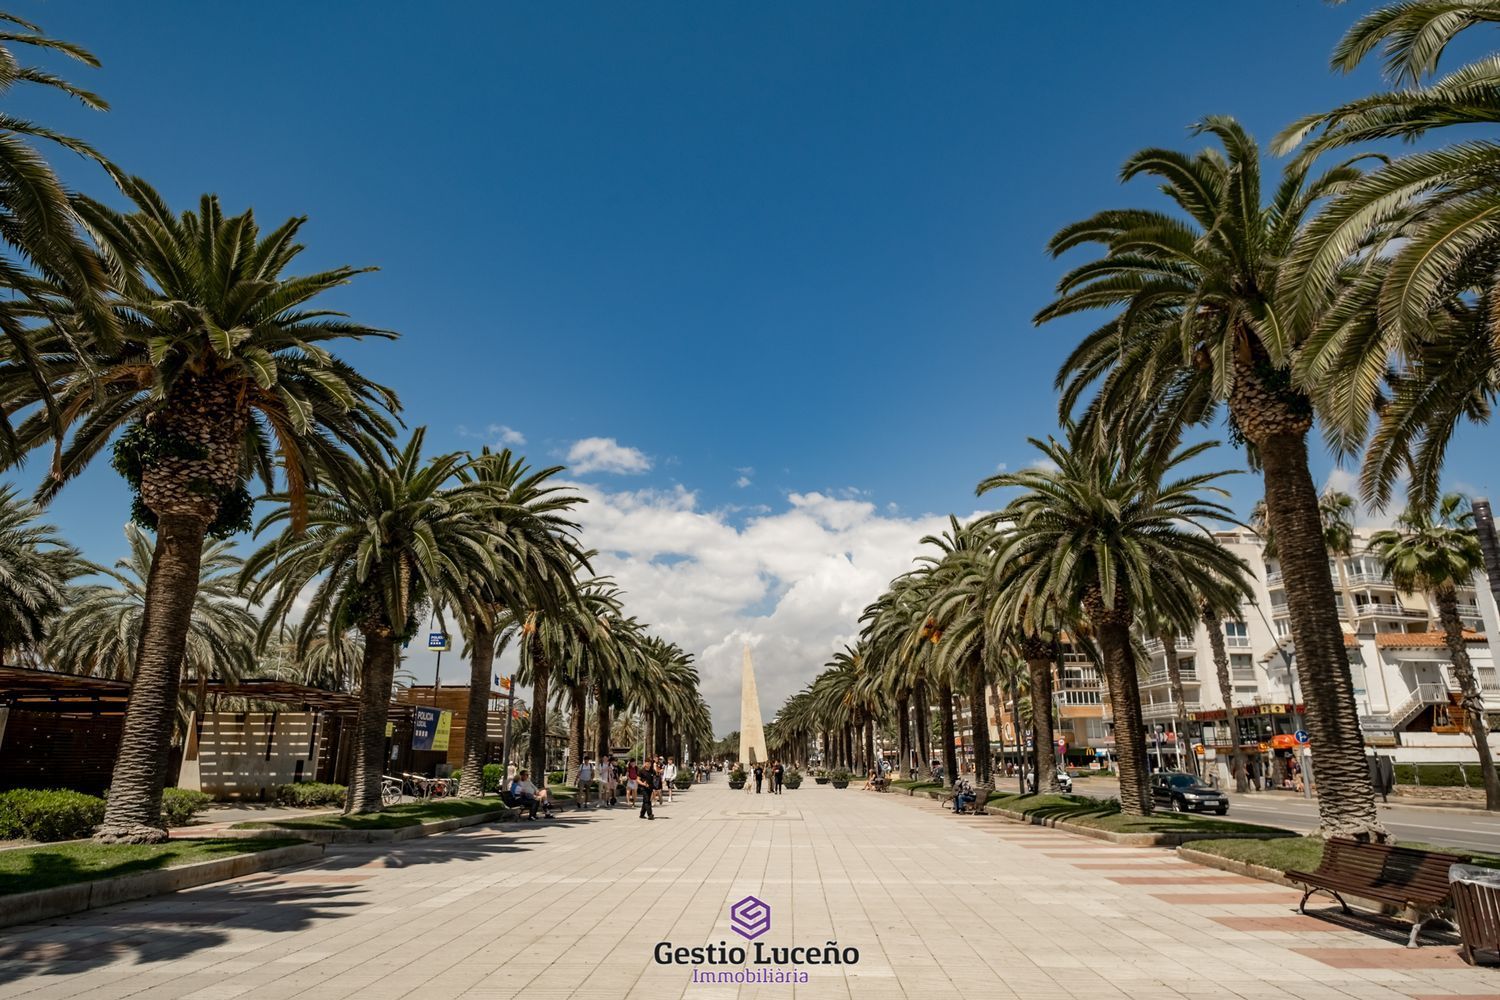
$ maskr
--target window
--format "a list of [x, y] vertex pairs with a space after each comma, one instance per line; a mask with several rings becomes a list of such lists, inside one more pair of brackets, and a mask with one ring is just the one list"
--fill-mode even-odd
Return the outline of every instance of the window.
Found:
[[1232, 653], [1230, 657], [1230, 662], [1232, 678], [1236, 681], [1254, 681], [1256, 677], [1252, 654], [1246, 653]]
[[1289, 619], [1280, 619], [1275, 622], [1275, 631], [1278, 639], [1286, 637], [1290, 635], [1290, 626]]
[[1226, 621], [1224, 625], [1226, 644], [1231, 647], [1245, 647], [1249, 645], [1248, 630], [1247, 623], [1240, 621]]
[[1102, 719], [1090, 719], [1084, 720], [1086, 725], [1086, 738], [1090, 740], [1097, 740], [1105, 738], [1109, 735], [1107, 727]]
[[1254, 685], [1234, 685], [1234, 692], [1239, 695], [1247, 695], [1252, 696], [1258, 693], [1258, 687]]
[[1101, 704], [1101, 693], [1096, 690], [1070, 690], [1062, 691], [1064, 704], [1071, 705], [1096, 705]]

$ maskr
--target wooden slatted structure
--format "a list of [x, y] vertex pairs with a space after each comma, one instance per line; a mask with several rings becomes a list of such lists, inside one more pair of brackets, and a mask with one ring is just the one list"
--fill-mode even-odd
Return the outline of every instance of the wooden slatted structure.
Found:
[[1325, 845], [1322, 860], [1315, 872], [1288, 871], [1286, 877], [1307, 887], [1298, 909], [1304, 911], [1307, 899], [1315, 891], [1329, 891], [1349, 913], [1343, 894], [1411, 910], [1415, 916], [1408, 943], [1408, 947], [1417, 947], [1419, 931], [1425, 923], [1448, 907], [1450, 893], [1449, 868], [1465, 860], [1459, 855], [1357, 841], [1350, 838], [1331, 838]]
[[1468, 964], [1481, 964], [1480, 953], [1485, 953], [1485, 964], [1500, 964], [1500, 887], [1476, 882], [1459, 882], [1452, 885], [1453, 899], [1462, 941], [1460, 955]]

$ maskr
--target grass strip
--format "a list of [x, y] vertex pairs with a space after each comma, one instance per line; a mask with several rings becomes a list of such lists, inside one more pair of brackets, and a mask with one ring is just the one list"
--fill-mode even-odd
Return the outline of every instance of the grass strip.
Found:
[[175, 840], [155, 845], [97, 844], [86, 840], [0, 851], [0, 896], [175, 867], [305, 843], [295, 839], [205, 839]]
[[483, 798], [445, 798], [400, 804], [388, 807], [379, 812], [348, 815], [330, 814], [275, 821], [251, 821], [234, 824], [233, 829], [338, 829], [353, 830], [394, 829], [503, 809], [504, 805], [498, 797]]
[[[1188, 845], [1193, 850], [1282, 872], [1314, 870], [1321, 862], [1325, 841], [1308, 835], [1271, 840], [1197, 840]], [[1476, 853], [1469, 850], [1413, 841], [1399, 841], [1399, 846], [1456, 854], [1465, 857], [1470, 863], [1500, 868], [1500, 855]]]
[[1255, 834], [1270, 838], [1295, 838], [1294, 832], [1275, 827], [1235, 822], [1213, 816], [1165, 812], [1143, 817], [1122, 814], [1117, 802], [1060, 794], [1041, 794], [991, 793], [986, 807], [1003, 809], [1026, 817], [1061, 821], [1115, 833], [1216, 833]]

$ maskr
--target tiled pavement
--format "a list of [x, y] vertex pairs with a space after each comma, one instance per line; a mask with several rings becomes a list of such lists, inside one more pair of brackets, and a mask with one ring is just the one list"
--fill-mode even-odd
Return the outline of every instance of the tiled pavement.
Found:
[[[809, 785], [779, 798], [730, 793], [721, 780], [683, 795], [649, 823], [622, 809], [546, 823], [486, 827], [384, 847], [339, 849], [318, 863], [0, 933], [0, 1000], [362, 998], [661, 997], [919, 997], [1255, 1000], [1287, 997], [1380, 1000], [1456, 996], [1500, 998], [1500, 970], [1471, 970], [1445, 945], [1407, 951], [1399, 943], [1293, 911], [1296, 892], [1185, 863], [1169, 852], [1131, 849], [987, 818], [956, 818], [927, 801]], [[728, 904], [750, 893], [771, 904], [773, 923], [762, 944], [859, 948], [858, 965], [806, 966], [808, 984], [693, 984], [689, 967], [656, 965], [652, 949], [661, 940], [684, 946], [744, 942], [729, 929]]]

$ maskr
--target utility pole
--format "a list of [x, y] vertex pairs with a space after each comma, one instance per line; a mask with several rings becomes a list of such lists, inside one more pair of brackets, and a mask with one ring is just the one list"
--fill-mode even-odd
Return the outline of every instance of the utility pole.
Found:
[[515, 697], [515, 679], [513, 674], [506, 682], [508, 693], [502, 743], [502, 786], [504, 783], [504, 779], [509, 777], [508, 771], [509, 763], [509, 753]]

